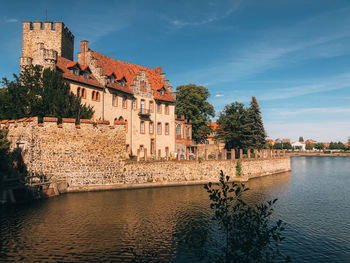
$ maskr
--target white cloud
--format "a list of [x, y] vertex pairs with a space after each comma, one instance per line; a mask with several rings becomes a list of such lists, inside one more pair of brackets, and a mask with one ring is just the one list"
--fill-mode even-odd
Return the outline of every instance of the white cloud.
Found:
[[6, 23], [15, 23], [19, 21], [18, 19], [14, 18], [9, 18], [5, 17], [4, 19]]
[[[229, 16], [237, 10], [241, 4], [241, 0], [233, 0], [226, 3], [222, 3], [218, 5], [212, 2], [207, 3], [209, 10], [204, 11], [200, 11], [201, 7], [196, 10], [198, 16], [197, 20], [185, 19], [172, 19], [166, 18], [171, 24], [179, 28], [187, 26], [199, 26], [211, 23], [217, 20], [224, 19]], [[191, 9], [187, 16], [192, 17], [194, 16], [194, 10]]]
[[325, 107], [323, 108], [305, 108], [296, 110], [288, 111], [281, 111], [280, 110], [279, 115], [289, 116], [294, 115], [315, 114], [350, 114], [350, 108], [330, 107]]
[[216, 94], [215, 97], [223, 97], [225, 95], [221, 94]]

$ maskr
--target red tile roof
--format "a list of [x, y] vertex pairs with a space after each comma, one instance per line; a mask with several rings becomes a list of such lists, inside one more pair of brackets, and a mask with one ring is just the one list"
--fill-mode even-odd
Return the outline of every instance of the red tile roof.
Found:
[[73, 74], [68, 68], [73, 66], [77, 64], [77, 62], [72, 62], [72, 61], [62, 57], [58, 57], [56, 66], [61, 70], [63, 71], [63, 77], [67, 79], [79, 82], [97, 87], [102, 88], [102, 87], [92, 74], [88, 75], [91, 77], [88, 79], [85, 78], [81, 75], [78, 76]]
[[[152, 88], [154, 97], [155, 99], [165, 101], [174, 102], [174, 100], [170, 93], [168, 89], [165, 89], [165, 94], [162, 96], [158, 90], [165, 86], [164, 81], [159, 73], [159, 69], [155, 69], [149, 68], [131, 63], [121, 61], [102, 54], [96, 51], [90, 49], [93, 57], [97, 59], [97, 64], [102, 67], [102, 73], [106, 75], [110, 73], [110, 72], [114, 72], [118, 80], [125, 76], [126, 82], [126, 86], [124, 89], [130, 91], [130, 85], [133, 84], [133, 81], [137, 74], [139, 74], [141, 70], [145, 71], [149, 82]], [[123, 89], [119, 84], [114, 86], [119, 86]], [[112, 86], [114, 85], [110, 84]]]

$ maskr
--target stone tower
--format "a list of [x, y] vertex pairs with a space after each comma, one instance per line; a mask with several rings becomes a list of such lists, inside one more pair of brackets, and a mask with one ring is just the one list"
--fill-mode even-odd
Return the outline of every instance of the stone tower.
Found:
[[20, 66], [22, 67], [27, 66], [32, 64], [47, 67], [54, 68], [58, 55], [73, 61], [74, 43], [74, 36], [62, 22], [23, 22], [23, 31], [22, 54], [20, 61]]

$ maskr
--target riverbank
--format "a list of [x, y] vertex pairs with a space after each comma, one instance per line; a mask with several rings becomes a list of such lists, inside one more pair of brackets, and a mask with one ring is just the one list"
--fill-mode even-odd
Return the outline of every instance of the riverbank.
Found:
[[293, 157], [298, 156], [312, 156], [329, 157], [340, 157], [350, 157], [350, 152], [342, 152], [332, 153], [314, 152], [287, 152], [286, 154], [289, 156]]
[[237, 160], [224, 160], [218, 161], [214, 160], [200, 161], [158, 162], [139, 162], [126, 164], [122, 176], [124, 182], [113, 184], [102, 184], [70, 185], [65, 191], [70, 192], [107, 191], [109, 190], [130, 189], [161, 187], [168, 187], [205, 184], [209, 182], [218, 182], [219, 175], [221, 170], [234, 181], [239, 182], [246, 182], [251, 179], [291, 171], [290, 160], [289, 156], [270, 159], [255, 159], [241, 160], [242, 166], [242, 171], [243, 175], [240, 178], [235, 176]]

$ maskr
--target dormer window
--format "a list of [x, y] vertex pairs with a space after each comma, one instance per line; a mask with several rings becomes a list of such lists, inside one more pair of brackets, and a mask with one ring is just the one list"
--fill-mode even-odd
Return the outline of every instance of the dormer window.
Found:
[[73, 68], [72, 71], [73, 74], [77, 76], [79, 76], [79, 72], [80, 74], [79, 69], [80, 68]]
[[160, 92], [160, 95], [164, 96], [165, 94], [165, 89], [166, 88], [162, 87], [159, 92]]
[[83, 76], [85, 79], [89, 79], [89, 73], [87, 72], [85, 72], [84, 71]]
[[115, 78], [112, 76], [110, 79], [110, 83], [115, 83]]
[[119, 86], [125, 87], [126, 85], [126, 80], [124, 76], [122, 79], [118, 80], [118, 83], [121, 85]]

